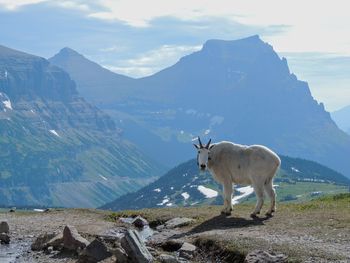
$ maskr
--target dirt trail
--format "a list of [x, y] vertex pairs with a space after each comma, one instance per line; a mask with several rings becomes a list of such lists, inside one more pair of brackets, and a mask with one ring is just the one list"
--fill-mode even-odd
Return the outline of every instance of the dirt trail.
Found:
[[[297, 206], [290, 205], [282, 206], [273, 218], [262, 217], [254, 220], [248, 217], [251, 206], [240, 205], [239, 209], [235, 210], [232, 216], [219, 216], [220, 207], [179, 208], [167, 209], [152, 209], [128, 212], [123, 212], [114, 216], [142, 215], [150, 221], [155, 220], [161, 221], [178, 216], [194, 218], [197, 222], [192, 225], [178, 230], [172, 238], [180, 238], [195, 242], [201, 239], [207, 239], [221, 245], [223, 249], [232, 248], [245, 252], [258, 248], [288, 255], [290, 259], [303, 262], [350, 262], [350, 215], [342, 209], [336, 208], [332, 209], [318, 208], [300, 211]], [[15, 258], [15, 262], [76, 262], [76, 258], [68, 257], [56, 257], [39, 252], [30, 252], [30, 245], [36, 237], [45, 232], [62, 231], [65, 225], [74, 225], [83, 236], [91, 241], [95, 235], [111, 235], [118, 227], [116, 222], [107, 221], [105, 216], [111, 212], [77, 209], [64, 209], [62, 210], [55, 210], [45, 213], [24, 213], [20, 212], [10, 213], [0, 213], [0, 221], [7, 220], [10, 226], [12, 244], [16, 246], [12, 251], [16, 250], [19, 254], [9, 254], [10, 258]], [[6, 246], [0, 245], [0, 254], [11, 253], [11, 248], [6, 250]]]

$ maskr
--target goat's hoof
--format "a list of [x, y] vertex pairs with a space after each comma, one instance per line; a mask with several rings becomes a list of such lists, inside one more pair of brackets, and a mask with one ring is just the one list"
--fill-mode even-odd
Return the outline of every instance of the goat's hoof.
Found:
[[271, 212], [267, 212], [265, 215], [268, 217], [273, 217], [272, 210]]
[[223, 215], [227, 216], [231, 215], [231, 211], [221, 211], [221, 215]]
[[252, 213], [250, 216], [251, 218], [255, 219], [259, 218], [258, 217], [256, 213]]

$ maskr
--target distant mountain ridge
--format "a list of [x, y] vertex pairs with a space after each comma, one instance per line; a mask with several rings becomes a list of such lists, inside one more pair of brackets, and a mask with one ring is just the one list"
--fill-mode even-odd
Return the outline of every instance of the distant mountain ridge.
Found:
[[[133, 193], [127, 194], [116, 199], [115, 201], [108, 203], [101, 207], [102, 209], [121, 210], [137, 209], [157, 207], [166, 207], [193, 206], [207, 204], [222, 204], [223, 202], [221, 194], [222, 190], [221, 186], [217, 184], [209, 173], [200, 173], [196, 164], [196, 160], [192, 159], [175, 167], [157, 180], [149, 185]], [[310, 199], [315, 196], [323, 194], [332, 193], [337, 190], [346, 192], [350, 184], [350, 180], [337, 172], [315, 162], [296, 158], [292, 158], [285, 156], [280, 156], [282, 161], [281, 169], [274, 180], [274, 184], [276, 185], [278, 201], [281, 202], [285, 201]], [[254, 197], [253, 190], [250, 186], [235, 186], [234, 203], [245, 201], [250, 198]]]
[[78, 93], [74, 82], [65, 71], [51, 64], [45, 59], [8, 48], [0, 46], [0, 145], [1, 149], [0, 176], [0, 205], [28, 205], [76, 207], [95, 207], [115, 198], [120, 195], [138, 188], [150, 182], [159, 176], [162, 170], [161, 166], [147, 157], [132, 144], [120, 138], [118, 130], [113, 120], [99, 109], [86, 102]]
[[331, 113], [332, 117], [339, 127], [350, 135], [350, 105]]
[[[198, 134], [213, 141], [228, 140], [243, 144], [265, 144], [281, 154], [318, 161], [350, 177], [350, 169], [347, 156], [350, 156], [350, 136], [338, 128], [322, 103], [318, 103], [312, 96], [307, 83], [299, 80], [290, 72], [286, 59], [280, 58], [270, 45], [264, 42], [257, 35], [246, 38], [232, 41], [208, 40], [200, 50], [182, 58], [175, 64], [153, 75], [138, 79], [127, 79], [115, 74], [116, 80], [99, 77], [95, 86], [85, 90], [83, 75], [76, 79], [79, 91], [83, 94], [94, 94], [91, 101], [107, 111], [121, 125], [122, 136], [138, 144], [152, 157], [168, 166], [172, 166], [193, 156], [193, 151], [189, 145]], [[60, 63], [56, 63], [61, 56], [59, 52], [51, 61], [70, 72], [63, 62], [69, 63], [73, 57], [68, 57]], [[89, 63], [86, 59], [81, 61], [79, 67], [75, 65], [75, 70]], [[165, 149], [174, 149], [166, 154], [158, 154]], [[109, 86], [101, 91], [108, 83]]]

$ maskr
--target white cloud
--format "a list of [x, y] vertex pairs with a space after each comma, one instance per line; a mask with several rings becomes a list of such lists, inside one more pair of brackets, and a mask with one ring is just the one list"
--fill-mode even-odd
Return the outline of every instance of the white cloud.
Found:
[[47, 0], [0, 0], [0, 7], [2, 7], [10, 11], [14, 11], [22, 7], [23, 6], [29, 5], [36, 4], [44, 2], [47, 2]]
[[172, 65], [178, 61], [178, 59], [184, 56], [200, 49], [203, 46], [190, 46], [164, 45], [156, 49], [152, 50], [145, 53], [134, 58], [129, 59], [119, 62], [117, 66], [107, 65], [103, 66], [115, 72], [128, 75], [134, 77], [141, 77], [145, 76], [150, 75], [164, 68]]

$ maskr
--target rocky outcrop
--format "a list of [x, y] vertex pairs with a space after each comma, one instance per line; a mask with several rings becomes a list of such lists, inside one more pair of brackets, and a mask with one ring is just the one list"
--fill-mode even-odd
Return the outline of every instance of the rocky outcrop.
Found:
[[4, 221], [0, 222], [0, 233], [9, 233], [9, 226], [7, 221]]
[[121, 244], [129, 256], [130, 260], [130, 262], [141, 263], [146, 263], [153, 262], [153, 258], [152, 256], [145, 245], [143, 241], [137, 232], [137, 231], [128, 229], [124, 237], [121, 241]]
[[77, 251], [78, 249], [82, 249], [89, 245], [89, 241], [88, 241], [79, 234], [77, 230], [74, 226], [66, 225], [63, 231], [63, 247], [70, 250]]

